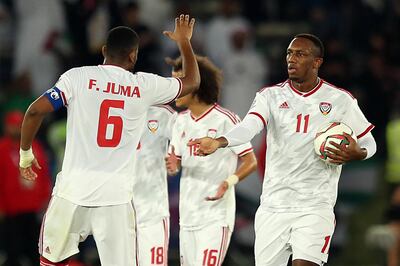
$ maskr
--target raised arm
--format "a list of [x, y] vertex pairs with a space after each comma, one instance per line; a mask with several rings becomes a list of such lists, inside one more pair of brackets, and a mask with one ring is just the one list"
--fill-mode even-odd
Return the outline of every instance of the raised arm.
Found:
[[194, 18], [189, 19], [189, 15], [185, 15], [181, 14], [179, 17], [175, 18], [175, 28], [174, 32], [164, 31], [164, 34], [177, 43], [182, 59], [182, 63], [183, 77], [179, 79], [181, 79], [183, 87], [182, 91], [180, 96], [184, 96], [199, 88], [200, 82], [200, 75], [198, 65], [190, 42], [192, 35], [195, 22]]

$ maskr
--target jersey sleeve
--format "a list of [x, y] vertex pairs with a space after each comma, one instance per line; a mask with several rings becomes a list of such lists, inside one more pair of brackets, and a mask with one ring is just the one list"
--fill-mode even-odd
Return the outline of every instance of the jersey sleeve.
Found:
[[[253, 151], [253, 148], [250, 142], [245, 143], [240, 145], [234, 146], [229, 147], [229, 149], [240, 157], [248, 153]], [[228, 119], [226, 121], [225, 130], [226, 131], [222, 133], [224, 134], [232, 129], [237, 123], [234, 123], [232, 120]], [[239, 123], [241, 121], [240, 117], [235, 114], [236, 121]]]
[[168, 78], [153, 74], [140, 72], [141, 75], [144, 80], [145, 84], [153, 90], [153, 98], [151, 101], [151, 105], [167, 104], [173, 101], [178, 98], [182, 90], [182, 81], [178, 78]]
[[359, 107], [356, 99], [351, 99], [350, 103], [346, 105], [347, 109], [345, 113], [344, 114], [343, 122], [351, 128], [352, 128], [355, 133], [356, 134], [358, 140], [364, 136], [374, 128], [374, 124], [373, 126], [366, 118]]
[[72, 96], [72, 86], [71, 79], [72, 81], [71, 75], [71, 71], [68, 71], [61, 75], [59, 79], [54, 86], [46, 91], [43, 95], [43, 96], [47, 97], [50, 102], [55, 110], [57, 110], [61, 108], [62, 107], [68, 107], [68, 105], [73, 97]]
[[178, 119], [176, 119], [172, 126], [172, 131], [170, 144], [169, 151], [167, 152], [171, 153], [172, 151], [172, 145], [174, 148], [175, 153], [178, 158], [181, 158], [182, 154], [181, 147], [180, 149], [181, 144], [180, 141], [181, 137], [179, 133], [179, 128]]
[[172, 112], [174, 113], [168, 113], [168, 117], [164, 133], [164, 136], [170, 140], [172, 139], [172, 132], [174, 124], [175, 124], [178, 113], [176, 112]]
[[265, 94], [258, 92], [247, 114], [248, 115], [253, 115], [259, 118], [262, 122], [265, 128], [267, 126], [269, 114], [269, 111], [267, 98]]

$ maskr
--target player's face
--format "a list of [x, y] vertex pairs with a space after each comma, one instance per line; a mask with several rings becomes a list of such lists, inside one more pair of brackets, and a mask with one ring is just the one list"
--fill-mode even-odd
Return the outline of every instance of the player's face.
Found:
[[322, 58], [315, 57], [314, 44], [310, 40], [303, 38], [294, 38], [287, 49], [287, 53], [286, 57], [288, 73], [289, 79], [296, 82], [303, 82], [313, 78], [317, 75], [319, 66], [322, 62]]

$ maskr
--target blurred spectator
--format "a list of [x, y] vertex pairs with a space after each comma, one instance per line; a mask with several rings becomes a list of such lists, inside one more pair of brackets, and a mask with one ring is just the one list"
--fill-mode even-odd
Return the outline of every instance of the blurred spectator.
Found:
[[129, 2], [129, 3], [121, 7], [121, 16], [123, 25], [131, 28], [139, 35], [140, 39], [140, 53], [138, 53], [138, 59], [134, 71], [151, 72], [160, 74], [160, 64], [158, 63], [162, 61], [158, 41], [149, 27], [142, 23], [140, 19], [140, 9], [139, 5], [135, 2]]
[[394, 111], [390, 120], [386, 127], [386, 133], [387, 155], [385, 176], [389, 187], [390, 200], [389, 201], [389, 207], [386, 214], [386, 219], [388, 223], [380, 225], [375, 225], [370, 227], [367, 232], [367, 240], [370, 245], [383, 249], [387, 251], [387, 266], [398, 266], [400, 263], [400, 142], [398, 141], [400, 134], [400, 92], [398, 92], [394, 100], [395, 106]]
[[5, 3], [0, 0], [0, 94], [3, 93], [1, 86], [6, 83], [10, 80], [11, 74], [11, 62], [12, 46], [14, 41], [14, 37], [12, 25], [13, 25], [12, 20], [12, 15], [10, 12], [10, 8]]
[[66, 125], [67, 127], [66, 119], [62, 119], [60, 120], [55, 122], [50, 125], [48, 129], [47, 139], [54, 153], [55, 157], [55, 163], [56, 163], [55, 167], [52, 172], [56, 174], [61, 171], [62, 167], [63, 158], [64, 158], [66, 139]]
[[230, 53], [232, 49], [231, 44], [231, 37], [234, 30], [240, 27], [245, 28], [249, 28], [249, 22], [243, 17], [239, 14], [241, 9], [240, 2], [237, 0], [222, 0], [218, 1], [220, 6], [218, 12], [215, 17], [211, 19], [206, 30], [205, 35], [205, 51], [206, 55], [210, 57], [219, 67], [222, 67], [227, 57]]
[[[24, 265], [39, 265], [39, 258], [37, 247], [40, 226], [38, 217], [43, 208], [48, 201], [50, 194], [50, 177], [48, 164], [48, 160], [41, 145], [37, 142], [33, 143], [38, 161], [42, 168], [38, 172], [38, 177], [36, 181], [28, 181], [20, 177], [19, 168], [19, 145], [21, 129], [21, 124], [23, 120], [23, 113], [19, 111], [13, 111], [6, 114], [4, 122], [5, 124], [4, 137], [0, 138], [0, 148], [1, 152], [0, 167], [0, 217], [3, 221], [5, 236], [3, 239], [7, 258], [5, 265], [13, 266]], [[22, 264], [21, 259], [23, 259], [29, 264]]]
[[[227, 108], [234, 111], [239, 117], [243, 118], [247, 112], [250, 106], [252, 100], [255, 96], [256, 92], [261, 89], [263, 85], [267, 83], [265, 78], [269, 76], [269, 66], [265, 60], [263, 60], [263, 55], [257, 52], [252, 44], [251, 33], [249, 28], [242, 26], [236, 28], [232, 28], [232, 32], [229, 40], [230, 50], [226, 54], [226, 58], [223, 64], [224, 88], [222, 91], [221, 100], [222, 104]], [[244, 104], [238, 105], [238, 99]]]
[[[167, 0], [136, 0], [140, 7], [142, 11], [140, 14], [140, 19], [142, 22], [150, 27], [152, 31], [157, 32], [157, 34], [160, 34], [162, 30], [165, 30], [165, 22], [170, 20], [173, 16], [173, 1]], [[131, 0], [124, 0], [127, 1], [133, 1]]]
[[32, 0], [28, 1], [20, 0], [14, 0], [14, 10], [16, 18], [16, 28], [15, 59], [13, 71], [15, 77], [28, 74], [32, 84], [32, 92], [35, 96], [39, 95], [56, 81], [60, 73], [60, 68], [57, 55], [53, 52], [57, 42], [65, 28], [64, 17], [61, 0]]

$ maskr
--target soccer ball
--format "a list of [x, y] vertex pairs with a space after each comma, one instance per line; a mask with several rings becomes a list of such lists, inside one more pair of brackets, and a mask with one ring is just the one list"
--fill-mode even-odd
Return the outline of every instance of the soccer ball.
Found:
[[326, 147], [330, 147], [336, 149], [332, 144], [330, 144], [331, 141], [340, 145], [348, 145], [349, 143], [348, 139], [343, 135], [343, 131], [344, 132], [352, 136], [353, 139], [357, 140], [353, 130], [345, 124], [341, 122], [330, 122], [330, 123], [322, 126], [317, 132], [314, 141], [314, 149], [319, 158], [325, 162], [331, 164], [327, 155], [329, 151], [326, 150]]

